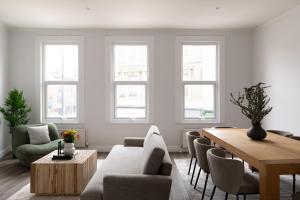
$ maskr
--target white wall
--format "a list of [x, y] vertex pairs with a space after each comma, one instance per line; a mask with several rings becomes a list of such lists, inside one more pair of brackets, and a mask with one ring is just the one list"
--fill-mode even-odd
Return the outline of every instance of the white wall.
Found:
[[[204, 125], [189, 125], [177, 124], [175, 120], [175, 88], [174, 84], [175, 72], [175, 60], [174, 56], [175, 52], [175, 37], [179, 35], [225, 35], [226, 39], [226, 82], [225, 89], [226, 98], [224, 98], [226, 115], [223, 125], [230, 125], [242, 127], [246, 127], [250, 124], [240, 113], [239, 109], [233, 106], [229, 101], [229, 93], [238, 91], [252, 82], [251, 72], [252, 46], [252, 32], [248, 30], [221, 30], [215, 31], [193, 30], [174, 30], [166, 29], [144, 30], [103, 30], [99, 29], [77, 30], [63, 30], [31, 29], [11, 28], [9, 31], [9, 57], [10, 69], [9, 84], [10, 88], [16, 87], [22, 89], [28, 101], [33, 107], [33, 111], [36, 111], [38, 103], [35, 98], [35, 40], [35, 36], [46, 35], [81, 35], [85, 37], [85, 122], [82, 126], [86, 128], [88, 132], [88, 141], [91, 146], [97, 147], [101, 150], [106, 149], [115, 144], [122, 143], [124, 136], [144, 136], [150, 124], [110, 124], [105, 121], [105, 107], [109, 105], [105, 101], [105, 59], [104, 55], [105, 47], [105, 36], [147, 35], [148, 36], [154, 36], [154, 82], [154, 123], [158, 125], [163, 135], [170, 150], [176, 150], [180, 147], [182, 139], [181, 132], [183, 128], [210, 127], [214, 124]], [[33, 114], [31, 122], [38, 122], [38, 120]]]
[[300, 107], [300, 28], [299, 24], [300, 14], [300, 7], [297, 7], [284, 15], [266, 24], [259, 27], [255, 30], [254, 39], [255, 43], [254, 48], [254, 62], [253, 77], [255, 82], [261, 81], [266, 83], [272, 87], [269, 90], [269, 94], [271, 98], [271, 104], [274, 108], [264, 122], [264, 127], [270, 129], [276, 129], [289, 131], [297, 135], [300, 135], [299, 119]]
[[[7, 30], [5, 26], [0, 22], [0, 105], [3, 105], [5, 98], [7, 94], [7, 86], [8, 88], [7, 81], [8, 72], [7, 55]], [[4, 156], [8, 150], [9, 144], [9, 132], [6, 123], [3, 118], [2, 114], [0, 114], [0, 157]]]

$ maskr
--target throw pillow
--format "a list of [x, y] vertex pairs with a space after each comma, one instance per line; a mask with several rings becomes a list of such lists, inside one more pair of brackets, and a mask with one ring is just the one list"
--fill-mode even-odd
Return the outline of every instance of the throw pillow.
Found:
[[49, 143], [51, 141], [49, 135], [48, 125], [42, 125], [44, 126], [27, 127], [29, 138], [30, 140], [30, 144], [42, 144]]

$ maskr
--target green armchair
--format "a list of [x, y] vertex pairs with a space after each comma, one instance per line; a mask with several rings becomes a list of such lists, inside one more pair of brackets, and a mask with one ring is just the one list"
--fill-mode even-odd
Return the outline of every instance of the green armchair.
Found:
[[32, 144], [30, 144], [29, 137], [27, 129], [28, 126], [39, 126], [43, 124], [39, 124], [35, 125], [22, 125], [12, 129], [12, 150], [13, 156], [19, 159], [22, 164], [30, 168], [30, 164], [36, 160], [48, 154], [56, 149], [57, 149], [58, 143], [59, 141], [63, 141], [60, 139], [57, 127], [53, 124], [48, 124], [49, 134], [49, 135], [51, 142], [49, 143], [36, 145]]

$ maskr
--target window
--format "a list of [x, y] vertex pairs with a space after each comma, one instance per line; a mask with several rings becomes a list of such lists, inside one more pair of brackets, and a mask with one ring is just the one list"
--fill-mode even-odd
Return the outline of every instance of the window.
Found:
[[39, 38], [38, 43], [41, 57], [39, 61], [40, 65], [41, 85], [40, 97], [41, 107], [41, 121], [44, 122], [67, 123], [79, 123], [82, 119], [81, 105], [83, 101], [82, 70], [82, 48], [83, 42], [80, 37], [66, 37], [62, 38], [54, 37], [48, 37], [46, 38]]
[[109, 81], [111, 86], [111, 98], [110, 100], [111, 104], [110, 121], [115, 122], [148, 122], [150, 115], [150, 100], [149, 96], [151, 87], [150, 82], [151, 49], [152, 45], [151, 38], [145, 37], [132, 38], [128, 37], [121, 38], [109, 37], [107, 40], [107, 46], [109, 54], [109, 64], [108, 62], [111, 80]]
[[221, 88], [220, 84], [221, 80], [220, 72], [222, 47], [224, 41], [220, 38], [213, 38], [197, 37], [191, 36], [193, 37], [177, 37], [177, 53], [178, 61], [177, 59], [178, 70], [176, 82], [177, 88], [181, 88], [177, 94], [179, 100], [180, 98], [179, 107], [181, 109], [179, 113], [181, 122], [203, 122], [205, 123], [210, 122], [215, 123], [220, 121], [220, 111], [221, 113], [220, 104]]

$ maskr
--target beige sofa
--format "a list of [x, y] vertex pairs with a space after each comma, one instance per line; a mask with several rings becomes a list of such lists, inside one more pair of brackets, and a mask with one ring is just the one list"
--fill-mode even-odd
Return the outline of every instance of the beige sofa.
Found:
[[168, 200], [172, 181], [171, 177], [172, 163], [163, 139], [156, 126], [151, 126], [145, 138], [125, 138], [124, 145], [118, 145], [114, 146], [103, 163], [94, 175], [83, 192], [80, 197], [81, 200]]

